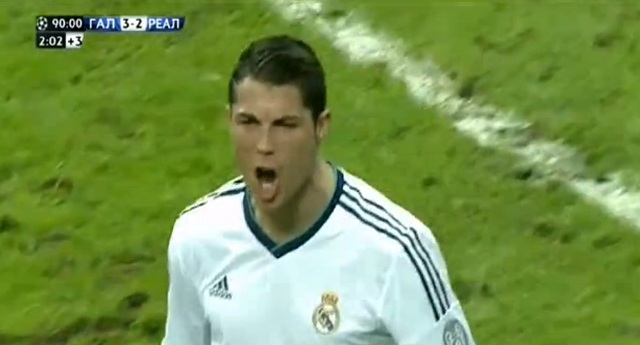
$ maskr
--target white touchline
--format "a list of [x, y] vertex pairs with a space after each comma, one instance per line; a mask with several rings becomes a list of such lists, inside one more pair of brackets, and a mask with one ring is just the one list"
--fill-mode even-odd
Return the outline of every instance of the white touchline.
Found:
[[384, 64], [391, 76], [401, 81], [406, 85], [411, 96], [421, 104], [439, 109], [440, 113], [448, 117], [458, 131], [472, 138], [480, 145], [495, 148], [518, 156], [527, 163], [534, 165], [548, 176], [556, 178], [566, 184], [569, 188], [615, 217], [629, 224], [640, 232], [640, 191], [624, 184], [618, 174], [611, 174], [606, 181], [598, 181], [584, 177], [585, 166], [574, 149], [560, 143], [531, 138], [528, 123], [519, 119], [511, 112], [462, 98], [457, 95], [453, 81], [434, 62], [413, 60], [407, 53], [402, 42], [387, 35], [376, 32], [352, 14], [338, 18], [323, 14], [323, 2], [314, 0], [268, 0], [285, 19], [293, 21], [301, 21], [312, 26], [331, 41], [336, 48], [349, 57], [352, 62], [363, 64]]

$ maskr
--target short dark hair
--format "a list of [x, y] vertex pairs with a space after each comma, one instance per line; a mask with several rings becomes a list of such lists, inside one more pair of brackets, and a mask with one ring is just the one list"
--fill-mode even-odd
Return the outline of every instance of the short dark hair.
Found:
[[250, 43], [248, 47], [243, 50], [237, 61], [228, 84], [228, 101], [230, 105], [236, 101], [235, 85], [244, 79], [250, 77], [258, 81], [278, 86], [293, 85], [297, 87], [301, 94], [304, 106], [311, 110], [314, 122], [326, 108], [327, 95], [324, 70], [315, 52], [308, 44], [301, 40], [287, 35], [276, 35], [260, 38]]

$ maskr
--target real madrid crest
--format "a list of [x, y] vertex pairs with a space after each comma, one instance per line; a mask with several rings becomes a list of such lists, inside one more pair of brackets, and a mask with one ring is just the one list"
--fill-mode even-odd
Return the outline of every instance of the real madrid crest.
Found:
[[339, 297], [334, 293], [324, 293], [321, 298], [321, 304], [315, 308], [312, 317], [312, 323], [317, 332], [321, 334], [329, 334], [334, 332], [338, 329], [340, 322], [340, 313], [338, 307]]

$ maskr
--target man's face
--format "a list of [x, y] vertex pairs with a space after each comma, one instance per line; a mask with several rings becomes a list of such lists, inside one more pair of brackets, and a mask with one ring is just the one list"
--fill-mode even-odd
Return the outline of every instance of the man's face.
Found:
[[328, 128], [329, 118], [328, 113], [323, 113], [315, 125], [310, 110], [305, 107], [299, 89], [293, 85], [275, 86], [246, 78], [235, 87], [236, 103], [231, 105], [231, 132], [235, 147], [235, 152], [238, 166], [257, 204], [264, 210], [277, 209], [286, 205], [298, 193], [311, 176], [316, 165], [320, 143]]

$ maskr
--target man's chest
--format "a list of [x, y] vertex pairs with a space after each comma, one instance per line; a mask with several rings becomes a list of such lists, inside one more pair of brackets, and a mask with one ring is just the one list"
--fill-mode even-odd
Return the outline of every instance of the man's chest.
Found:
[[294, 253], [289, 257], [277, 259], [262, 257], [236, 264], [231, 263], [223, 270], [212, 270], [207, 284], [201, 289], [202, 299], [211, 327], [213, 343], [239, 345], [260, 343], [265, 345], [274, 344], [370, 344], [373, 340], [384, 345], [385, 337], [379, 332], [380, 326], [376, 316], [376, 305], [382, 284], [382, 274], [355, 257], [352, 261], [328, 257], [322, 259], [316, 256]]

